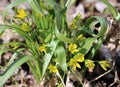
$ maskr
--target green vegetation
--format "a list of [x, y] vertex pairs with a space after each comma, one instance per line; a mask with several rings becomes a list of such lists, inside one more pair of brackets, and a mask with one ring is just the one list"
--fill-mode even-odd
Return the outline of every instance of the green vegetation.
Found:
[[[61, 86], [61, 82], [65, 87], [65, 84], [63, 80], [65, 80], [65, 74], [67, 74], [69, 70], [70, 71], [74, 72], [78, 69], [82, 71], [82, 75], [84, 76], [86, 72], [86, 70], [90, 71], [90, 72], [94, 70], [95, 64], [95, 62], [99, 64], [106, 71], [110, 66], [107, 60], [98, 61], [93, 59], [94, 55], [95, 55], [97, 50], [101, 45], [106, 34], [108, 23], [104, 17], [100, 16], [93, 16], [89, 18], [83, 23], [80, 13], [75, 17], [70, 25], [68, 25], [66, 17], [66, 12], [69, 7], [76, 1], [74, 0], [67, 0], [67, 2], [64, 2], [64, 0], [61, 0], [59, 4], [52, 0], [15, 0], [14, 2], [9, 5], [3, 13], [4, 21], [6, 21], [7, 12], [12, 8], [17, 6], [23, 3], [27, 3], [29, 4], [31, 8], [31, 12], [27, 11], [23, 9], [17, 9], [16, 13], [17, 14], [12, 17], [10, 22], [9, 23], [9, 24], [0, 25], [0, 33], [2, 33], [7, 29], [11, 29], [16, 32], [23, 38], [24, 38], [25, 42], [11, 42], [0, 45], [0, 55], [1, 55], [5, 52], [9, 51], [13, 52], [13, 56], [16, 54], [19, 58], [12, 57], [8, 63], [8, 66], [4, 73], [0, 75], [0, 86], [4, 86], [3, 85], [14, 72], [21, 65], [26, 62], [28, 64], [38, 83], [46, 76], [52, 75], [55, 74], [57, 75], [59, 80], [60, 80], [59, 83]], [[114, 18], [117, 20], [120, 18], [118, 13], [107, 0], [100, 0], [104, 3], [109, 7], [111, 12], [112, 12]], [[100, 23], [100, 31], [97, 33], [94, 32], [94, 26], [98, 23]], [[26, 49], [27, 53], [23, 54], [22, 51], [25, 51]], [[12, 48], [5, 48], [8, 46], [12, 46]], [[81, 81], [80, 79], [80, 83], [84, 86], [82, 82], [83, 78]], [[46, 71], [47, 69], [51, 72]]]

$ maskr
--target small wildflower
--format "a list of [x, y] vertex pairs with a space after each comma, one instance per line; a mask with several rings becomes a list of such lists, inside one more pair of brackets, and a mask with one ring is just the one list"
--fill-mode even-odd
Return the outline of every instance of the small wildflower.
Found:
[[84, 54], [79, 53], [77, 54], [73, 57], [77, 62], [83, 62], [84, 60]]
[[79, 12], [75, 17], [75, 19], [73, 20], [79, 21], [80, 18], [81, 20], [81, 16], [82, 16]]
[[73, 54], [76, 52], [78, 52], [77, 45], [73, 43], [72, 43], [68, 46], [68, 50]]
[[70, 25], [69, 26], [70, 29], [75, 29], [73, 30], [77, 29], [77, 22], [80, 21], [81, 17], [81, 14], [79, 12], [72, 21]]
[[79, 62], [83, 62], [84, 60], [84, 55], [79, 53], [80, 54], [75, 55], [74, 57], [70, 59], [69, 66], [72, 66], [74, 71], [75, 70], [77, 69], [75, 68], [81, 68], [80, 64], [79, 63]]
[[14, 50], [18, 48], [19, 46], [15, 44], [11, 44], [11, 46]]
[[90, 70], [88, 71], [92, 72], [95, 66], [94, 61], [88, 59], [86, 60], [85, 61], [85, 66]]
[[15, 16], [21, 19], [24, 19], [26, 17], [26, 13], [24, 9], [19, 9], [18, 12], [19, 13]]
[[20, 47], [15, 45], [13, 49], [14, 49], [14, 50], [18, 48], [18, 47]]
[[42, 52], [46, 53], [46, 47], [44, 43], [43, 45], [39, 47], [39, 50]]
[[30, 27], [25, 23], [23, 23], [21, 27], [23, 30], [27, 32], [30, 31]]
[[110, 65], [107, 60], [103, 60], [105, 61], [100, 61], [98, 62], [102, 68], [106, 71], [107, 71], [107, 67], [110, 67]]
[[78, 37], [79, 41], [80, 40], [84, 37], [83, 36], [81, 33]]
[[0, 37], [2, 37], [2, 34], [4, 33], [0, 33]]
[[48, 68], [50, 71], [50, 73], [57, 73], [58, 71], [57, 67], [51, 64], [50, 64]]
[[73, 30], [77, 29], [77, 27], [75, 23], [73, 21], [69, 26], [70, 29], [75, 29]]
[[72, 66], [74, 71], [75, 71], [77, 66], [77, 68], [81, 68], [80, 64], [76, 61], [77, 60], [73, 58], [71, 59], [70, 60], [69, 66]]
[[36, 12], [36, 16], [40, 18], [44, 15], [43, 14], [37, 13]]

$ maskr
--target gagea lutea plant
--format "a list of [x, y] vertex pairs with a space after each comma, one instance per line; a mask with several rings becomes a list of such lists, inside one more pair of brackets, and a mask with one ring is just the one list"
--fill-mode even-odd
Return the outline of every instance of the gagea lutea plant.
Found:
[[[66, 17], [66, 12], [69, 7], [76, 1], [74, 0], [68, 0], [65, 2], [64, 0], [60, 0], [59, 4], [52, 0], [16, 0], [10, 4], [5, 10], [3, 13], [3, 17], [6, 23], [6, 19], [7, 13], [11, 8], [15, 7], [17, 10], [15, 11], [15, 15], [12, 16], [9, 23], [1, 24], [0, 27], [0, 34], [2, 34], [6, 29], [10, 29], [19, 34], [20, 37], [24, 39], [24, 42], [19, 42], [15, 41], [7, 43], [0, 45], [0, 55], [1, 55], [6, 52], [13, 52], [13, 56], [11, 56], [9, 63], [8, 61], [8, 66], [4, 72], [0, 75], [0, 86], [3, 86], [4, 84], [8, 79], [15, 71], [17, 69], [24, 63], [26, 62], [37, 81], [39, 83], [45, 76], [54, 75], [54, 74], [58, 77], [60, 84], [62, 83], [65, 87], [65, 74], [67, 74], [69, 70], [75, 73], [77, 69], [82, 71], [83, 77], [86, 72], [86, 70], [90, 71], [90, 72], [94, 70], [95, 64], [95, 62], [97, 63], [106, 71], [110, 66], [109, 62], [106, 60], [99, 61], [94, 61], [93, 57], [95, 56], [96, 51], [101, 45], [103, 41], [106, 34], [108, 23], [104, 17], [100, 16], [93, 16], [89, 18], [84, 22], [82, 20], [81, 15], [80, 13], [76, 15], [76, 16], [68, 26], [68, 23]], [[100, 0], [103, 1], [109, 8], [110, 6], [111, 11], [116, 19], [119, 19], [117, 11], [105, 0]], [[23, 3], [28, 3], [31, 9], [30, 10], [32, 11], [28, 11], [22, 8], [17, 9], [18, 4], [19, 5]], [[98, 33], [94, 33], [94, 26], [98, 23], [100, 23], [100, 28]], [[83, 85], [82, 81], [82, 79], [79, 83]], [[13, 48], [8, 48], [8, 46], [10, 46]], [[27, 51], [26, 54], [22, 52]], [[17, 55], [17, 58], [14, 56]]]

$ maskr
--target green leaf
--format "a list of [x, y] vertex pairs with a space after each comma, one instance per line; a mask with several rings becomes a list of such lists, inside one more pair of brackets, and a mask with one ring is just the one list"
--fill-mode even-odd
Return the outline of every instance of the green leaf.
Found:
[[31, 56], [25, 56], [16, 60], [8, 67], [4, 73], [0, 75], [0, 87], [3, 86], [3, 85], [8, 79], [15, 71], [15, 70], [19, 68], [20, 66], [21, 65], [29, 60], [31, 60], [35, 57]]
[[81, 53], [86, 54], [87, 54], [93, 45], [94, 41], [95, 43], [96, 38], [88, 38], [86, 39], [84, 44], [80, 50]]
[[117, 18], [118, 17], [118, 13], [116, 9], [110, 4], [108, 0], [101, 0], [103, 3], [107, 5], [113, 15], [114, 18]]
[[37, 4], [41, 4], [36, 2], [38, 1], [34, 0], [29, 0], [29, 4], [30, 4], [32, 11], [33, 9], [36, 13], [40, 13], [41, 15], [42, 11], [41, 7], [38, 6], [41, 6]]
[[53, 7], [51, 8], [57, 7], [55, 9], [59, 7], [59, 5], [53, 0], [44, 0], [46, 6], [47, 5], [49, 7]]
[[15, 52], [15, 50], [11, 49], [4, 49], [0, 50], [0, 55], [4, 53], [5, 52], [12, 51], [10, 52]]
[[94, 46], [92, 48], [88, 57], [91, 59], [94, 57], [98, 49], [101, 45], [103, 41], [103, 38], [105, 37], [101, 37], [101, 39], [100, 37], [95, 45], [94, 43]]
[[57, 61], [59, 65], [64, 72], [68, 71], [67, 70], [66, 58], [66, 54], [65, 50], [63, 46], [59, 46], [55, 51], [55, 52], [57, 56], [57, 60], [59, 61]]
[[0, 33], [3, 33], [7, 28], [8, 30], [8, 27], [0, 25]]
[[43, 76], [48, 66], [53, 55], [57, 46], [59, 41], [57, 40], [52, 40], [51, 42], [47, 44], [47, 48], [48, 47], [52, 50], [50, 52], [46, 53], [44, 57], [44, 61], [42, 71], [42, 76]]
[[7, 46], [22, 46], [20, 45], [25, 46], [25, 44], [20, 42], [7, 42], [9, 43], [5, 43], [1, 45], [0, 44], [0, 48]]
[[67, 0], [66, 4], [64, 5], [68, 8], [77, 0]]
[[[100, 30], [97, 35], [95, 34], [94, 35], [95, 37], [99, 37], [104, 36], [107, 30], [108, 24], [108, 23], [105, 18], [104, 18], [100, 16], [95, 16], [88, 18], [86, 22], [85, 27], [90, 27], [91, 28], [91, 32], [93, 32], [92, 35], [94, 33], [93, 30], [94, 28], [89, 26], [92, 24], [94, 24], [93, 22], [96, 21], [100, 22]], [[92, 25], [92, 26], [93, 26], [94, 25]]]
[[62, 29], [62, 25], [61, 27], [62, 23], [62, 15], [60, 11], [56, 10], [55, 11], [56, 19], [56, 23], [57, 27], [59, 30]]
[[73, 39], [65, 37], [65, 35], [64, 34], [60, 34], [59, 29], [58, 31], [57, 25], [55, 29], [55, 34], [57, 38], [61, 41], [70, 43], [74, 43], [76, 41]]
[[23, 51], [24, 49], [25, 51], [25, 48], [21, 48], [17, 50], [16, 51], [11, 57], [8, 63], [8, 65], [12, 64], [19, 54], [19, 52]]

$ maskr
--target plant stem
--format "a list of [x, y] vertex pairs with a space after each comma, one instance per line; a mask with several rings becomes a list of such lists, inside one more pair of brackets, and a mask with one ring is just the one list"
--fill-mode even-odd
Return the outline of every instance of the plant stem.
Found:
[[64, 87], [66, 87], [62, 78], [60, 74], [58, 73], [60, 72], [56, 73], [57, 75], [60, 79]]
[[81, 83], [82, 87], [84, 87], [84, 85], [80, 78], [78, 76], [72, 68], [71, 70], [72, 72], [79, 81]]

